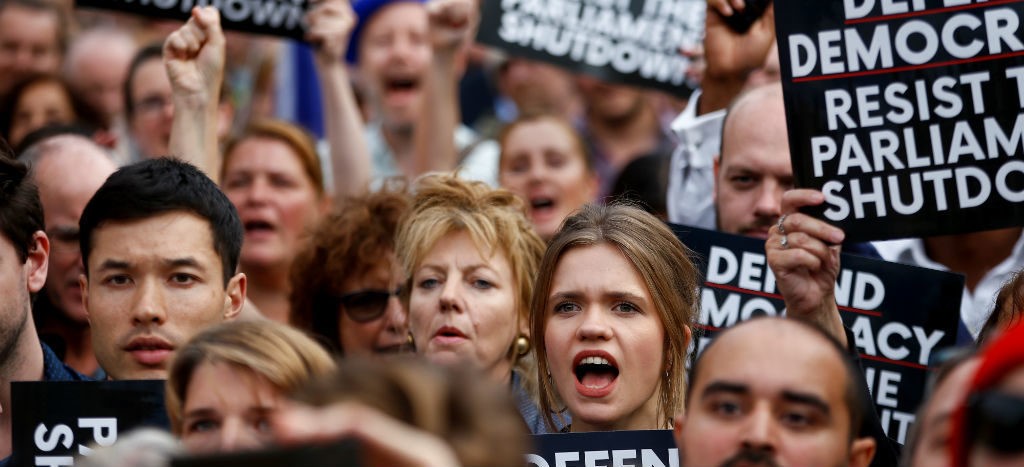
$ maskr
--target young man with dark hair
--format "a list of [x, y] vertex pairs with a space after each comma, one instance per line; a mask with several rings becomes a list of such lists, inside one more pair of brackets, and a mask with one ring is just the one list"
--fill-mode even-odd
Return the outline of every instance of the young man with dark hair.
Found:
[[725, 331], [708, 346], [692, 368], [687, 390], [685, 415], [677, 416], [674, 428], [683, 466], [704, 467], [735, 465], [798, 465], [867, 467], [875, 454], [875, 439], [862, 435], [863, 413], [870, 405], [857, 367], [838, 343], [818, 328], [799, 321], [776, 318], [759, 318], [742, 323]]
[[[0, 410], [0, 459], [11, 455], [11, 396], [10, 381], [62, 381], [81, 380], [85, 378], [62, 364], [53, 352], [39, 341], [32, 318], [31, 305], [34, 296], [43, 286], [46, 281], [50, 243], [44, 231], [44, 215], [36, 187], [28, 179], [28, 168], [8, 156], [6, 151], [0, 151]], [[0, 460], [2, 466], [7, 460]]]
[[122, 168], [110, 176], [85, 207], [80, 220], [80, 245], [86, 273], [80, 280], [98, 362], [111, 379], [163, 379], [174, 351], [196, 332], [208, 326], [238, 316], [245, 299], [246, 277], [236, 271], [243, 233], [236, 210], [212, 180], [192, 165], [173, 159], [162, 158], [144, 161]]

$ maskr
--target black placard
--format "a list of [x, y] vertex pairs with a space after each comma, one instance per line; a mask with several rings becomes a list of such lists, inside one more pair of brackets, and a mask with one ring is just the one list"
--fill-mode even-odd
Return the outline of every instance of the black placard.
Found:
[[167, 429], [169, 425], [164, 404], [164, 381], [147, 381], [22, 382], [12, 382], [12, 466], [71, 466], [77, 455], [89, 455], [89, 445], [108, 446], [118, 439], [119, 434], [138, 427], [149, 426]]
[[[841, 270], [837, 280], [836, 299], [843, 322], [852, 332], [881, 422], [889, 437], [904, 444], [916, 410], [922, 399], [931, 355], [941, 349], [955, 345], [964, 280], [962, 275], [845, 254], [841, 258]], [[701, 312], [698, 326], [702, 332], [697, 348], [702, 350], [718, 331], [755, 316], [784, 314], [784, 303], [766, 261], [763, 240], [676, 225], [673, 229], [681, 240], [697, 254], [697, 267], [701, 274]]]
[[798, 186], [820, 189], [826, 194], [826, 204], [810, 212], [846, 230], [848, 240], [870, 240], [960, 233], [1024, 225], [1024, 89], [1024, 28], [1024, 3], [1015, 1], [927, 0], [790, 0], [776, 2], [776, 25], [793, 168]]
[[683, 97], [692, 93], [692, 84], [687, 81], [686, 72], [692, 62], [680, 52], [694, 49], [702, 44], [706, 3], [702, 0], [492, 0], [483, 2], [477, 42], [503, 49], [511, 55], [548, 62], [577, 73], [584, 73], [605, 81], [658, 89]]
[[192, 8], [196, 6], [216, 6], [220, 12], [223, 29], [285, 37], [302, 40], [305, 34], [304, 18], [307, 1], [303, 0], [76, 0], [76, 5], [80, 7], [97, 8], [155, 18], [185, 21], [190, 17]]
[[599, 465], [604, 466], [671, 467], [679, 467], [679, 458], [671, 430], [640, 430], [636, 431], [619, 431], [533, 435], [535, 447], [533, 453], [527, 455], [526, 467], [579, 467]]

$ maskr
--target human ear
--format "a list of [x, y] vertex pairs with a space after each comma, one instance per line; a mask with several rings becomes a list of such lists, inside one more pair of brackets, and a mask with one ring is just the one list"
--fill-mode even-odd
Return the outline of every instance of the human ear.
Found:
[[874, 438], [867, 437], [865, 438], [857, 438], [852, 441], [849, 457], [849, 467], [867, 467], [871, 462], [875, 454], [877, 446]]
[[245, 302], [247, 285], [247, 278], [244, 273], [238, 273], [229, 280], [226, 289], [224, 309], [224, 319], [228, 320], [236, 318], [241, 312]]

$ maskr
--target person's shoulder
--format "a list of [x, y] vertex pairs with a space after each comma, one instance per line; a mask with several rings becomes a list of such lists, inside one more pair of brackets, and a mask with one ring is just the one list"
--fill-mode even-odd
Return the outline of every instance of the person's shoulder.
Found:
[[43, 343], [41, 343], [44, 356], [44, 368], [43, 381], [91, 381], [92, 379], [78, 372], [60, 360], [50, 347]]

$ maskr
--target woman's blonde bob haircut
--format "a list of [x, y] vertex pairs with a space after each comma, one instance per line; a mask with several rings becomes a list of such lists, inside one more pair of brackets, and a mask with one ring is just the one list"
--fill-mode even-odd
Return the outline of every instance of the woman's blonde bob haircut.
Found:
[[421, 177], [415, 184], [413, 206], [400, 223], [396, 239], [396, 253], [408, 277], [403, 297], [407, 310], [412, 278], [418, 266], [439, 240], [451, 233], [467, 232], [483, 258], [488, 258], [499, 251], [508, 259], [517, 292], [516, 305], [519, 328], [529, 323], [529, 306], [533, 288], [533, 283], [545, 246], [526, 217], [523, 201], [507, 190], [492, 188], [481, 182], [463, 180], [452, 175], [432, 174]]
[[180, 435], [182, 431], [183, 411], [187, 392], [194, 372], [202, 363], [227, 363], [249, 370], [265, 379], [286, 394], [292, 393], [313, 377], [329, 373], [336, 366], [325, 349], [303, 333], [286, 325], [267, 320], [251, 321], [233, 321], [216, 325], [197, 334], [178, 351], [171, 365], [166, 383], [166, 405], [173, 433]]
[[672, 416], [681, 408], [685, 391], [685, 370], [687, 353], [693, 333], [692, 328], [698, 309], [698, 296], [697, 271], [690, 258], [689, 251], [663, 222], [641, 209], [625, 205], [587, 205], [566, 219], [552, 240], [542, 260], [532, 300], [531, 331], [535, 337], [541, 410], [549, 429], [556, 429], [552, 415], [559, 404], [556, 389], [548, 376], [549, 369], [545, 343], [545, 332], [551, 308], [548, 300], [555, 271], [562, 256], [571, 249], [603, 244], [614, 246], [629, 260], [643, 279], [665, 330], [664, 352], [667, 377], [662, 380], [659, 392], [658, 410], [660, 417], [658, 428], [668, 427]]

